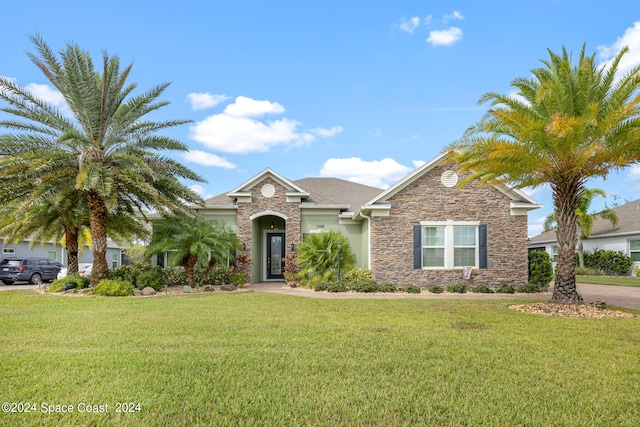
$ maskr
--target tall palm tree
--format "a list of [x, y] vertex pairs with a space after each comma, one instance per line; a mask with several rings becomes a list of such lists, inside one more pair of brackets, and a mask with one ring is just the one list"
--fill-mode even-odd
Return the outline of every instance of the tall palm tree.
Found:
[[[157, 135], [158, 131], [187, 123], [185, 120], [151, 121], [145, 117], [169, 103], [158, 100], [169, 84], [165, 83], [154, 87], [144, 93], [134, 96], [135, 84], [126, 84], [133, 65], [121, 69], [119, 57], [103, 54], [101, 71], [97, 71], [89, 53], [70, 43], [59, 53], [60, 60], [40, 36], [30, 36], [38, 52], [28, 54], [32, 61], [63, 96], [71, 114], [59, 110], [9, 79], [0, 77], [0, 99], [10, 104], [2, 110], [17, 117], [15, 120], [1, 120], [0, 126], [17, 132], [0, 135], [0, 152], [18, 161], [23, 157], [37, 155], [42, 159], [42, 163], [32, 168], [25, 178], [40, 179], [39, 174], [56, 171], [75, 171], [74, 187], [85, 193], [87, 201], [94, 259], [92, 285], [109, 276], [106, 258], [108, 217], [113, 210], [129, 213], [153, 210], [163, 213], [183, 213], [187, 211], [185, 203], [202, 203], [200, 197], [182, 183], [183, 179], [203, 182], [202, 178], [179, 163], [161, 154], [165, 150], [187, 151], [186, 145], [172, 138]], [[48, 185], [44, 178], [41, 185]]]
[[[593, 199], [597, 196], [606, 197], [606, 193], [601, 189], [585, 189], [583, 193], [576, 211], [578, 226], [578, 240], [577, 249], [580, 268], [584, 268], [584, 253], [583, 240], [591, 236], [594, 221], [598, 218], [608, 220], [614, 228], [618, 222], [618, 217], [615, 211], [609, 208], [606, 208], [599, 212], [595, 213], [589, 213], [589, 208]], [[555, 230], [556, 220], [555, 212], [545, 218], [544, 225], [544, 231], [548, 231]]]
[[491, 107], [482, 120], [469, 128], [461, 140], [454, 144], [454, 157], [468, 174], [462, 184], [478, 179], [480, 183], [508, 183], [520, 188], [548, 183], [551, 187], [557, 224], [558, 260], [552, 301], [574, 303], [582, 301], [576, 290], [574, 256], [578, 234], [578, 217], [576, 213], [590, 178], [607, 175], [626, 166], [640, 162], [640, 67], [636, 67], [623, 76], [617, 75], [619, 62], [628, 49], [623, 49], [606, 68], [597, 66], [594, 55], [586, 56], [584, 45], [576, 65], [564, 47], [560, 55], [549, 50], [549, 59], [542, 61], [543, 66], [533, 70], [531, 78], [517, 78], [510, 84], [516, 89], [518, 97], [491, 92], [484, 95], [479, 102], [489, 102]]
[[194, 267], [199, 263], [206, 266], [202, 280], [206, 277], [213, 266], [217, 263], [228, 260], [240, 247], [239, 241], [235, 233], [223, 222], [207, 220], [199, 215], [191, 217], [169, 217], [156, 228], [151, 241], [146, 251], [150, 255], [171, 252], [169, 262], [178, 263], [184, 267], [190, 285], [194, 287]]

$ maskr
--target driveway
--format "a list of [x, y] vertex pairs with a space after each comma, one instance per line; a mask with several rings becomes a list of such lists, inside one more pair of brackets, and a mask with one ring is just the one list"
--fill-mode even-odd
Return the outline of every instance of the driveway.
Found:
[[[350, 293], [339, 293], [317, 292], [306, 289], [288, 287], [281, 282], [265, 282], [248, 285], [246, 289], [262, 292], [301, 296], [314, 298], [335, 299], [399, 299], [403, 298], [426, 299], [488, 299], [521, 300], [525, 299], [542, 300], [551, 299], [551, 292], [539, 294], [476, 294], [472, 293], [460, 294], [433, 294], [424, 292], [420, 294], [392, 293], [384, 294]], [[598, 300], [605, 301], [610, 305], [640, 310], [640, 287], [582, 284], [578, 284], [577, 289], [586, 302], [592, 302]]]

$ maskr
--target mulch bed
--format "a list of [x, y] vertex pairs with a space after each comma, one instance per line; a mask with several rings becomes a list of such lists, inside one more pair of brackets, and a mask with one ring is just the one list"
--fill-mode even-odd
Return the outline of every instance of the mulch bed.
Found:
[[557, 316], [577, 318], [630, 318], [634, 317], [632, 314], [615, 310], [603, 308], [598, 308], [590, 304], [573, 304], [549, 303], [536, 303], [516, 305], [509, 306], [509, 308], [518, 311], [533, 314], [538, 314], [550, 316]]

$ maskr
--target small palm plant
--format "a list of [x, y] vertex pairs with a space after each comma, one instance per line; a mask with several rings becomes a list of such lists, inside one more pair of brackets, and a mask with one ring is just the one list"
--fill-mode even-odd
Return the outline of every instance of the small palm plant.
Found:
[[320, 233], [308, 235], [299, 246], [298, 253], [298, 262], [300, 265], [300, 271], [299, 276], [301, 284], [313, 287], [320, 283], [335, 282], [338, 278], [338, 259], [340, 259], [339, 265], [342, 272], [346, 272], [354, 268], [356, 259], [348, 240], [344, 235], [337, 231], [328, 231]]

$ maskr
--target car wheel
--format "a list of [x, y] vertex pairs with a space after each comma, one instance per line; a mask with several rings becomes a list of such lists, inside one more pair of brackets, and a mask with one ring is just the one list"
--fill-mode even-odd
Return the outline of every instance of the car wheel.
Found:
[[31, 284], [35, 284], [38, 285], [42, 283], [42, 278], [40, 274], [38, 273], [34, 273], [31, 277], [30, 282]]
[[4, 280], [3, 278], [2, 282], [6, 285], [12, 285], [14, 282], [11, 280]]

